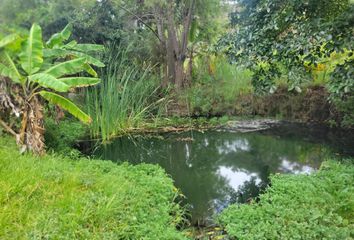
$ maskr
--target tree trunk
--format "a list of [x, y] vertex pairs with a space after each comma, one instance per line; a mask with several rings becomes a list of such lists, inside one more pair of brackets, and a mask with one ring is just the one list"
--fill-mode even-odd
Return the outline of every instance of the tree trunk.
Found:
[[181, 90], [183, 88], [183, 84], [186, 76], [184, 69], [184, 60], [181, 60], [177, 59], [175, 63], [176, 67], [175, 68], [176, 73], [175, 74], [175, 87], [177, 91]]
[[22, 125], [20, 135], [20, 140], [21, 144], [25, 146], [27, 150], [32, 152], [38, 155], [42, 155], [45, 154], [44, 134], [45, 130], [44, 128], [43, 113], [43, 107], [37, 96], [35, 96], [28, 102], [27, 102], [23, 112]]
[[177, 27], [174, 18], [174, 8], [173, 1], [170, 1], [167, 11], [167, 24], [168, 36], [167, 57], [169, 72], [169, 78], [174, 84], [176, 91], [182, 90], [186, 76], [186, 73], [184, 68], [184, 64], [186, 57], [187, 53], [188, 39], [188, 35], [190, 30], [195, 4], [195, 0], [192, 0], [189, 7], [186, 10], [186, 14], [183, 23], [183, 28], [182, 33], [178, 39]]

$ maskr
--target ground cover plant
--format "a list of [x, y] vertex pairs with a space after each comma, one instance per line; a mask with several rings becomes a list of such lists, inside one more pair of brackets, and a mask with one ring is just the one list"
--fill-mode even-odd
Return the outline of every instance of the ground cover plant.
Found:
[[8, 137], [1, 136], [0, 141], [0, 239], [184, 239], [183, 235], [176, 230], [176, 225], [181, 221], [181, 210], [173, 200], [177, 193], [171, 179], [167, 177], [163, 170], [157, 166], [148, 165], [144, 164], [134, 167], [127, 164], [117, 165], [107, 161], [98, 161], [85, 159], [79, 160], [71, 160], [61, 156], [49, 155], [41, 158], [37, 158], [29, 154], [21, 155], [17, 151], [15, 142]]
[[352, 239], [354, 236], [354, 186], [353, 182], [354, 174], [354, 166], [350, 163], [343, 164], [329, 161], [331, 162], [324, 162], [319, 172], [309, 175], [276, 175], [271, 178], [271, 187], [267, 189], [266, 193], [260, 196], [259, 201], [243, 205], [232, 205], [223, 212], [219, 218], [220, 223], [222, 224], [229, 235], [237, 239]]

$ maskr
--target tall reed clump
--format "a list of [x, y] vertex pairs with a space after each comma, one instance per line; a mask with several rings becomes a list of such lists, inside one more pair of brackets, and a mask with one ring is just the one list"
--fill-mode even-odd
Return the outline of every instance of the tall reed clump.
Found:
[[154, 94], [158, 87], [157, 81], [151, 73], [151, 67], [145, 67], [137, 66], [129, 59], [129, 48], [125, 49], [114, 47], [107, 49], [106, 56], [107, 66], [100, 74], [102, 81], [100, 85], [93, 88], [89, 88], [85, 94], [87, 110], [93, 121], [90, 128], [91, 137], [95, 137], [100, 138], [104, 141], [108, 140], [127, 131], [132, 128], [139, 126], [150, 113], [154, 105]]

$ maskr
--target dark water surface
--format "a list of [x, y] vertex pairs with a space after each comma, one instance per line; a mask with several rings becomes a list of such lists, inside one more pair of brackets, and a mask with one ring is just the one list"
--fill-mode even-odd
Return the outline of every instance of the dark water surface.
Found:
[[246, 133], [236, 133], [231, 130], [199, 132], [195, 131], [191, 132], [144, 136], [123, 137], [117, 139], [110, 144], [99, 147], [93, 155], [118, 162], [127, 161], [133, 164], [146, 163], [159, 164], [175, 180], [175, 186], [179, 188], [185, 196], [184, 203], [188, 205], [190, 210], [192, 223], [201, 225], [207, 224], [214, 214], [219, 212], [232, 203], [244, 203], [257, 196], [269, 183], [269, 174], [280, 173], [305, 174], [315, 171], [326, 157], [348, 155], [354, 156], [353, 139], [351, 133], [335, 133], [323, 128], [307, 127], [290, 124], [284, 124], [274, 128], [260, 132]]

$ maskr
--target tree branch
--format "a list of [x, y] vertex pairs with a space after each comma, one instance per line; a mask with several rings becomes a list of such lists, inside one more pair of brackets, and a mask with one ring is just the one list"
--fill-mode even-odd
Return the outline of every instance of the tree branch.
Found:
[[184, 26], [184, 30], [182, 36], [181, 51], [183, 55], [187, 49], [188, 41], [188, 36], [190, 29], [191, 24], [193, 20], [193, 17], [195, 5], [195, 0], [192, 0], [188, 9], [188, 12], [185, 18], [183, 26]]
[[9, 133], [15, 136], [16, 138], [17, 134], [13, 129], [12, 131], [11, 127], [8, 126], [5, 122], [0, 119], [0, 125]]
[[154, 35], [158, 38], [161, 43], [162, 41], [159, 36], [158, 34], [149, 24], [145, 23], [145, 21], [140, 17], [135, 14], [131, 11], [120, 5], [118, 7], [122, 9], [133, 16], [137, 18], [138, 20], [139, 21], [144, 25], [150, 30], [154, 33]]

